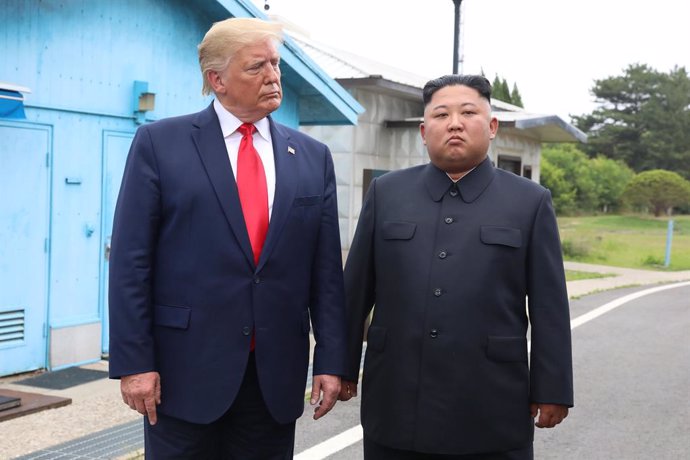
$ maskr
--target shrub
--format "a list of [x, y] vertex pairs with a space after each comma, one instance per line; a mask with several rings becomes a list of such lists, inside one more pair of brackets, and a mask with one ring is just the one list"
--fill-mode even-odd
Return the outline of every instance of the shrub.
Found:
[[583, 258], [588, 256], [590, 252], [589, 244], [585, 242], [581, 241], [576, 241], [564, 239], [561, 244], [564, 258], [574, 259], [578, 259]]

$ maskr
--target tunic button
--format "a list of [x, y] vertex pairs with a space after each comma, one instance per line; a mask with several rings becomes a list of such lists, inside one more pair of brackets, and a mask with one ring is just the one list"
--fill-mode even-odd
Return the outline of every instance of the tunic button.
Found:
[[458, 195], [458, 191], [454, 189], [453, 189], [449, 192], [451, 197], [456, 197]]
[[247, 336], [250, 335], [251, 331], [251, 328], [247, 326], [244, 326], [242, 329], [242, 331], [243, 335]]
[[451, 217], [446, 217], [444, 220], [446, 224], [450, 224], [454, 222], [454, 219]]
[[441, 296], [442, 292], [443, 291], [439, 288], [436, 288], [434, 292], [434, 296], [439, 297]]
[[437, 338], [438, 336], [438, 330], [434, 329], [432, 329], [429, 334], [431, 338]]
[[440, 259], [444, 259], [448, 256], [447, 255], [446, 251], [442, 251], [440, 252], [439, 252], [438, 256]]

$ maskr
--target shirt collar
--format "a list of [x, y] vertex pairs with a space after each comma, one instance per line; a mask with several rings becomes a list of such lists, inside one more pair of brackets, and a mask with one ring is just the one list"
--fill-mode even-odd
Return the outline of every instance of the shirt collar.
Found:
[[[213, 106], [219, 120], [224, 139], [236, 132], [243, 122], [230, 112], [216, 99], [214, 99]], [[258, 133], [266, 140], [271, 141], [270, 128], [270, 124], [268, 118], [266, 116], [254, 123]]]

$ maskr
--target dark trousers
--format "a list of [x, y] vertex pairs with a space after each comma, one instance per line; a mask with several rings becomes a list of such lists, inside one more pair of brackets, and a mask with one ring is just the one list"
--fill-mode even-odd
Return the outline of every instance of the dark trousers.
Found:
[[524, 448], [503, 452], [457, 455], [432, 454], [394, 449], [375, 442], [365, 435], [363, 440], [364, 450], [364, 460], [533, 460], [533, 448], [532, 444]]
[[270, 414], [264, 402], [259, 386], [253, 352], [251, 353], [242, 385], [235, 401], [229, 410], [219, 419], [209, 424], [195, 424], [158, 413], [158, 421], [156, 425], [150, 425], [145, 417], [145, 459], [150, 460], [195, 459], [212, 460], [282, 460], [293, 459], [295, 422], [283, 425], [276, 422]]

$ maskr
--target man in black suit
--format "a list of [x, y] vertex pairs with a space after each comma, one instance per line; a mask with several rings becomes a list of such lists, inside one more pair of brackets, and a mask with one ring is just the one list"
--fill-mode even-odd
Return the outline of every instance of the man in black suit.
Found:
[[[386, 174], [373, 181], [365, 199], [345, 269], [345, 279], [349, 336], [349, 364], [339, 398], [345, 401], [356, 394], [364, 323], [374, 305], [363, 374], [362, 415], [365, 459], [532, 459], [533, 426], [550, 428], [563, 421], [573, 403], [572, 366], [568, 303], [558, 230], [549, 191], [534, 182], [493, 167], [488, 157], [489, 144], [496, 134], [499, 122], [491, 114], [489, 82], [482, 76], [449, 75], [426, 83], [423, 92], [425, 110], [420, 132], [432, 163]], [[526, 336], [529, 323], [531, 327], [531, 357]]]

